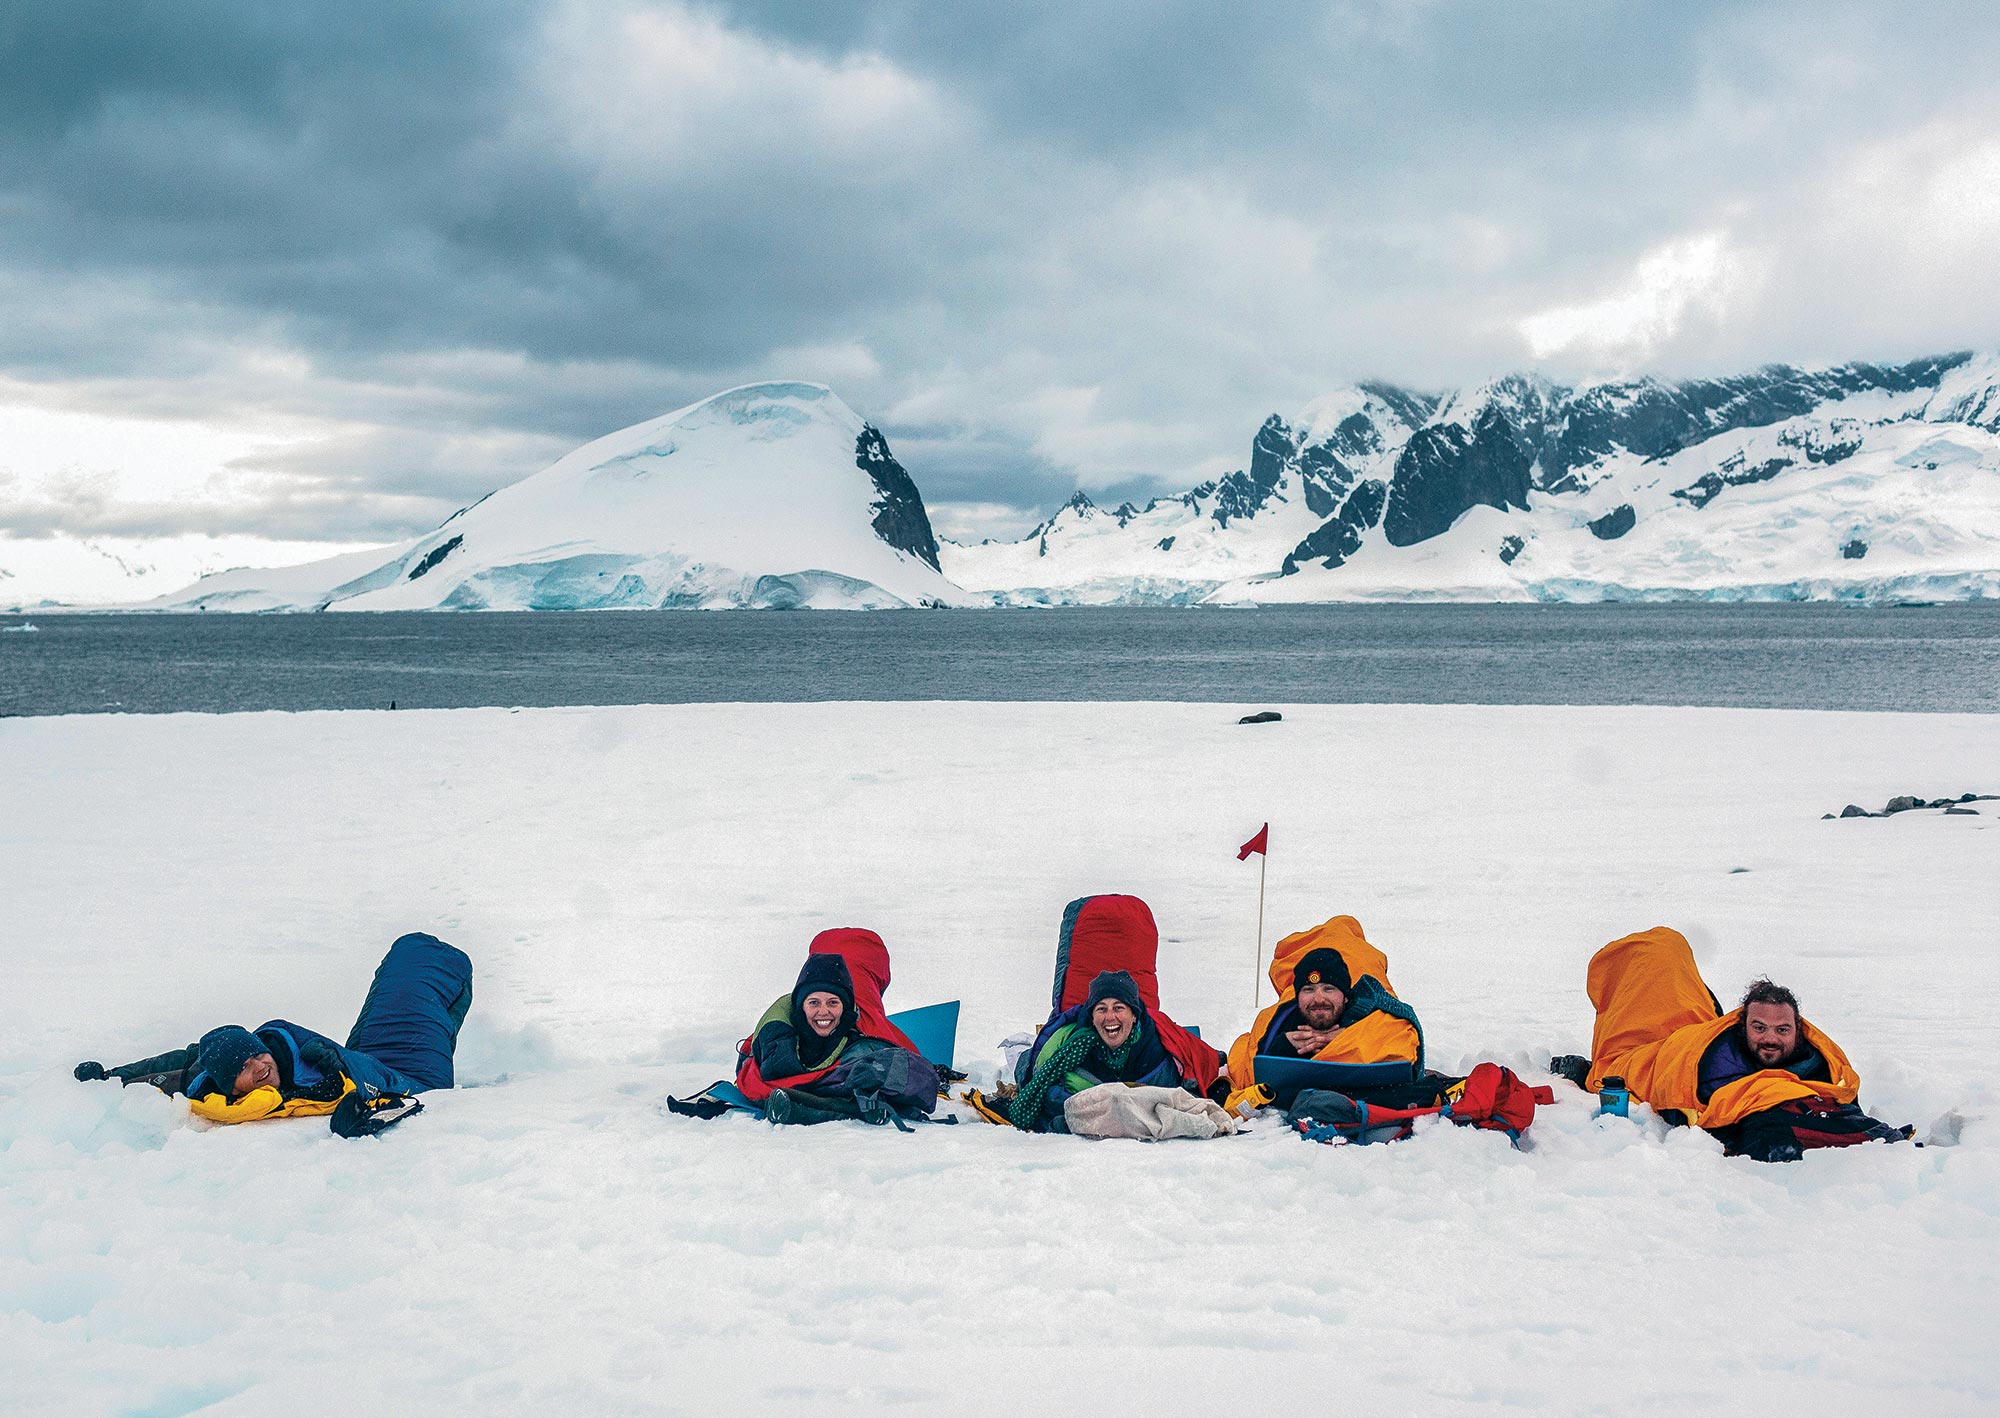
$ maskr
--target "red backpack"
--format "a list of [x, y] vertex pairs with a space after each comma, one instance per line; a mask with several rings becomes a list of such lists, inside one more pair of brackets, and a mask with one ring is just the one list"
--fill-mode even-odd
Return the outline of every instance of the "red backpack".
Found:
[[1302, 1091], [1287, 1115], [1291, 1124], [1306, 1140], [1328, 1143], [1343, 1142], [1367, 1143], [1396, 1140], [1410, 1136], [1416, 1118], [1439, 1114], [1460, 1125], [1505, 1132], [1515, 1143], [1533, 1122], [1536, 1107], [1555, 1102], [1552, 1088], [1528, 1086], [1507, 1068], [1490, 1062], [1478, 1064], [1468, 1077], [1446, 1088], [1439, 1104], [1391, 1109], [1325, 1090]]

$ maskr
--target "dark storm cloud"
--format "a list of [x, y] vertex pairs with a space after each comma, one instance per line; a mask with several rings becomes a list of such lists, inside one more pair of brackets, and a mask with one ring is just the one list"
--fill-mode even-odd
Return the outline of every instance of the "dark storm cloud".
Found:
[[[319, 446], [268, 457], [230, 520], [329, 539], [402, 532], [586, 439], [755, 377], [819, 378], [880, 424], [932, 500], [1040, 513], [1080, 482], [1101, 498], [1173, 490], [1239, 463], [1256, 423], [1344, 379], [1378, 376], [1437, 387], [1527, 363], [1526, 318], [1551, 309], [1582, 312], [1536, 327], [1557, 372], [1612, 360], [1719, 370], [1768, 358], [1888, 356], [2000, 341], [2000, 285], [1972, 255], [1998, 224], [1977, 195], [2000, 148], [2000, 111], [1983, 68], [2000, 14], [1947, 7], [1922, 24], [1864, 6], [1025, 4], [149, 4], [32, 0], [0, 10], [0, 371], [63, 406], [202, 420], [273, 414], [325, 423]], [[1598, 330], [1645, 262], [1665, 250], [1693, 293], [1625, 343]], [[78, 506], [76, 526], [139, 514]]]

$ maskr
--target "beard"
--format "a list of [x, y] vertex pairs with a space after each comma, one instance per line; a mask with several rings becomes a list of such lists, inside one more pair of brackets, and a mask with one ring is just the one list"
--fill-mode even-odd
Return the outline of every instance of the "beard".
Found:
[[1330, 1004], [1316, 1003], [1312, 1006], [1300, 1006], [1300, 1015], [1313, 1030], [1322, 1032], [1332, 1029], [1337, 1023], [1339, 1011]]

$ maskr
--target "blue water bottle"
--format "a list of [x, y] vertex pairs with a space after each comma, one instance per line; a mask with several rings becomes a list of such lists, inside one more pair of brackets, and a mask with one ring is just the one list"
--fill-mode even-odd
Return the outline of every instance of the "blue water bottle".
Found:
[[1614, 1076], [1603, 1079], [1599, 1091], [1600, 1104], [1599, 1115], [1629, 1116], [1630, 1095], [1623, 1078]]

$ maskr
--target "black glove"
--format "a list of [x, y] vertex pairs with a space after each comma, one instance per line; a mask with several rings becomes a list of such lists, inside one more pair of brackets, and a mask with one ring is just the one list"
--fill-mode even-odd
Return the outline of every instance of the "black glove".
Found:
[[87, 1061], [77, 1064], [72, 1074], [77, 1081], [94, 1081], [103, 1080], [110, 1077], [101, 1063], [94, 1061]]
[[345, 1073], [345, 1062], [340, 1050], [331, 1044], [315, 1040], [307, 1043], [299, 1050], [302, 1060], [317, 1071], [330, 1078]]
[[407, 1095], [381, 1092], [365, 1084], [349, 1092], [334, 1111], [329, 1120], [330, 1131], [339, 1136], [353, 1138], [379, 1135], [422, 1110], [422, 1101]]

